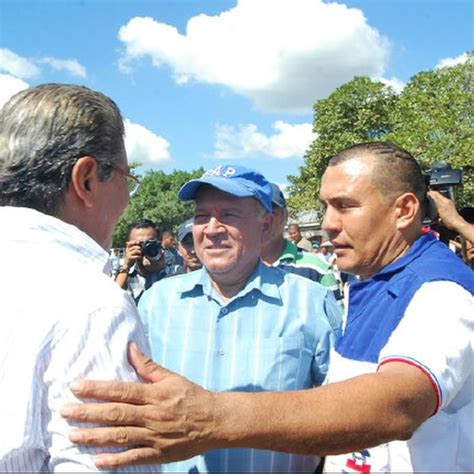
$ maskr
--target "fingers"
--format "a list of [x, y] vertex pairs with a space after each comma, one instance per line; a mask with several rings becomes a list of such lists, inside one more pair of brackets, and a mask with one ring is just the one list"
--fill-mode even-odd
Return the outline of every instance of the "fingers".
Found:
[[94, 459], [96, 466], [100, 468], [116, 468], [121, 466], [125, 466], [133, 464], [151, 464], [160, 462], [160, 451], [156, 449], [147, 447], [143, 448], [137, 448], [119, 453], [107, 453], [96, 455]]
[[126, 402], [138, 405], [148, 403], [151, 399], [147, 395], [146, 384], [132, 382], [110, 381], [79, 380], [71, 383], [69, 388], [78, 398], [89, 398], [97, 400], [101, 400], [122, 402]]
[[134, 367], [136, 371], [145, 381], [153, 383], [161, 381], [166, 375], [171, 374], [168, 370], [153, 362], [151, 358], [147, 357], [144, 353], [140, 351], [137, 345], [133, 342], [130, 342], [128, 349], [128, 356], [130, 364]]
[[140, 412], [140, 407], [121, 403], [79, 403], [77, 404], [67, 404], [60, 408], [60, 413], [64, 418], [84, 422], [99, 423], [103, 423], [115, 425], [121, 425], [142, 426], [145, 419]]
[[114, 446], [124, 447], [134, 445], [152, 446], [153, 444], [149, 437], [150, 430], [140, 427], [121, 426], [117, 427], [113, 427], [83, 428], [71, 430], [69, 434], [69, 438], [72, 442], [85, 445]]
[[452, 210], [456, 210], [456, 208], [454, 202], [450, 199], [439, 192], [433, 190], [428, 192], [428, 195], [434, 200], [438, 207], [443, 206], [447, 209]]

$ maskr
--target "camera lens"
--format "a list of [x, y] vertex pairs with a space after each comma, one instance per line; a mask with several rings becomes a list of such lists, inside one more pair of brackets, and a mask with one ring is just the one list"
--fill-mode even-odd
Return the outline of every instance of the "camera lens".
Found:
[[144, 241], [142, 244], [144, 256], [151, 260], [158, 260], [160, 259], [162, 254], [162, 250], [161, 243], [158, 241], [154, 239], [149, 239], [151, 240]]

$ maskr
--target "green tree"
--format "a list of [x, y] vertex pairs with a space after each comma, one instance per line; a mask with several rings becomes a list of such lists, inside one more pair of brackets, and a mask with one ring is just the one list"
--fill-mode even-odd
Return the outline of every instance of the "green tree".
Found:
[[468, 61], [463, 64], [420, 73], [414, 76], [401, 93], [391, 114], [393, 129], [392, 133], [388, 134], [387, 139], [407, 149], [417, 158], [424, 169], [429, 169], [434, 162], [443, 161], [450, 163], [453, 168], [464, 168], [464, 186], [455, 188], [458, 205], [473, 203], [474, 197], [473, 163], [472, 154], [474, 147], [473, 122], [473, 104], [474, 66], [472, 53], [470, 53]]
[[392, 141], [410, 151], [427, 171], [436, 161], [448, 161], [453, 168], [464, 168], [464, 186], [455, 188], [458, 205], [472, 205], [474, 198], [473, 160], [471, 156], [474, 143], [472, 129], [473, 103], [474, 55], [470, 52], [466, 63], [416, 74], [397, 97], [392, 89], [379, 82], [375, 82], [365, 77], [357, 77], [339, 88], [327, 98], [317, 102], [314, 107], [315, 114], [313, 130], [318, 134], [305, 155], [305, 164], [300, 170], [300, 176], [288, 176], [291, 183], [289, 205], [295, 210], [315, 209], [319, 206], [317, 200], [321, 178], [330, 157], [346, 147], [356, 143], [379, 140]]
[[317, 205], [321, 177], [330, 158], [340, 150], [355, 143], [360, 142], [380, 140], [392, 130], [390, 112], [396, 101], [396, 95], [393, 89], [380, 82], [375, 82], [366, 77], [357, 77], [340, 87], [326, 99], [319, 100], [314, 106], [315, 116], [313, 130], [318, 135], [310, 146], [305, 156], [305, 164], [300, 169], [300, 176], [289, 176], [290, 188], [289, 206], [297, 210], [314, 209]]
[[162, 171], [148, 171], [142, 179], [142, 183], [138, 194], [131, 199], [130, 204], [120, 220], [114, 232], [113, 247], [124, 247], [127, 239], [130, 224], [141, 219], [149, 219], [156, 223], [161, 230], [170, 229], [176, 231], [178, 225], [185, 220], [193, 215], [193, 202], [183, 202], [178, 199], [178, 192], [181, 186], [186, 182], [201, 176], [205, 170], [201, 168], [190, 172], [176, 170], [167, 175]]

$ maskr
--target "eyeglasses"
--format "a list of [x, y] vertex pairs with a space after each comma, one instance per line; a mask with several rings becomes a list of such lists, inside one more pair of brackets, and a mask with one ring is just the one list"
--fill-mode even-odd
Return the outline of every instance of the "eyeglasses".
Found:
[[129, 190], [129, 194], [131, 198], [132, 197], [137, 193], [139, 188], [141, 184], [141, 182], [138, 177], [130, 173], [130, 170], [126, 171], [122, 169], [117, 166], [110, 163], [108, 163], [105, 165], [113, 169], [123, 176], [126, 177]]

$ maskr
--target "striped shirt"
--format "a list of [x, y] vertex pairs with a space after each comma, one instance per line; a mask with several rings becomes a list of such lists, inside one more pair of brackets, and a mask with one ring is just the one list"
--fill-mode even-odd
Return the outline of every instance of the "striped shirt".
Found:
[[286, 245], [280, 258], [272, 264], [286, 271], [297, 274], [319, 283], [332, 290], [339, 305], [343, 307], [343, 297], [337, 280], [331, 266], [312, 253], [299, 248], [295, 243], [285, 238]]
[[[330, 325], [340, 321], [341, 315], [332, 293], [322, 286], [307, 279], [259, 263], [244, 289], [228, 301], [223, 301], [212, 285], [206, 268], [160, 281], [145, 292], [139, 304], [139, 308], [152, 349], [153, 360], [213, 391], [235, 391], [294, 390], [313, 387], [322, 383], [327, 372], [328, 358], [334, 335]], [[169, 472], [313, 472], [319, 458], [259, 450], [243, 449], [226, 449], [212, 451], [186, 461], [163, 466], [163, 470]]]
[[[133, 340], [146, 349], [148, 345], [133, 302], [104, 272], [108, 259], [107, 253], [94, 241], [78, 229], [57, 219], [26, 208], [0, 207], [0, 220], [5, 231], [0, 234], [0, 246], [4, 268], [9, 270], [0, 273], [1, 300], [0, 361], [0, 472], [98, 472], [93, 462], [93, 454], [116, 449], [76, 446], [68, 440], [68, 433], [77, 423], [68, 422], [58, 413], [63, 403], [78, 402], [67, 386], [74, 380], [83, 378], [137, 380], [135, 373], [128, 363], [126, 354], [127, 342]], [[125, 468], [126, 472], [143, 472], [143, 466]], [[146, 472], [158, 472], [160, 467], [146, 466]]]

